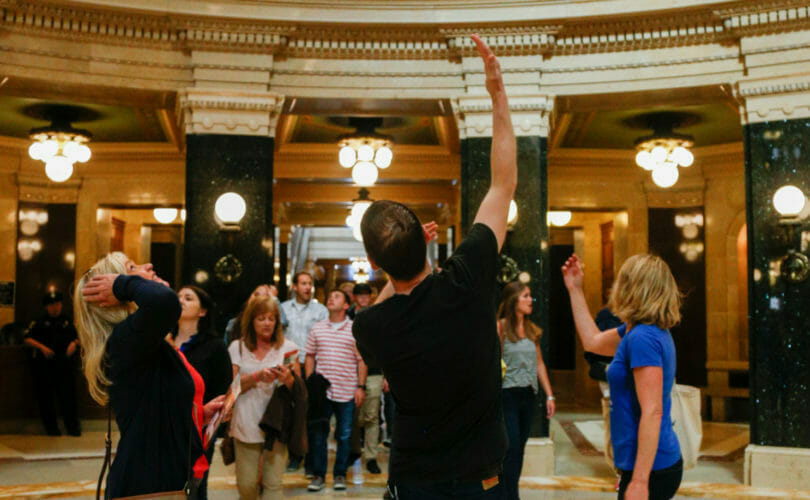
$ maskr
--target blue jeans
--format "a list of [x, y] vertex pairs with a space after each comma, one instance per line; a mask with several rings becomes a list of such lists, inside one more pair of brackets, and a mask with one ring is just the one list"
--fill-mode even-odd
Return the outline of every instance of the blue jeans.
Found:
[[440, 500], [450, 498], [455, 498], [475, 500], [505, 500], [505, 490], [502, 483], [502, 478], [499, 478], [499, 484], [485, 490], [481, 481], [467, 482], [469, 481], [454, 480], [443, 483], [434, 484], [426, 487], [419, 487], [405, 483], [388, 483], [388, 498], [396, 500]]
[[308, 435], [310, 447], [310, 452], [312, 463], [312, 473], [316, 476], [325, 477], [328, 462], [327, 445], [329, 430], [329, 419], [333, 413], [336, 417], [335, 438], [337, 442], [337, 450], [333, 473], [334, 476], [345, 476], [349, 465], [350, 442], [355, 404], [353, 400], [346, 402], [336, 402], [328, 400], [327, 418], [325, 422], [314, 423], [308, 427]]
[[503, 465], [504, 486], [507, 500], [519, 500], [519, 480], [522, 468], [525, 446], [529, 437], [536, 398], [532, 387], [503, 388], [503, 409], [507, 434], [509, 443]]

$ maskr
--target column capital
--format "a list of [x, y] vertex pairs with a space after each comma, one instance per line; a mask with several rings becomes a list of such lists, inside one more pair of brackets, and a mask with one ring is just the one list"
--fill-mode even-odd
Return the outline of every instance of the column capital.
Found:
[[186, 134], [221, 134], [274, 137], [276, 125], [284, 100], [284, 96], [273, 92], [216, 90], [212, 89], [189, 88], [180, 92], [178, 103], [179, 110], [178, 115], [182, 120]]
[[741, 102], [741, 121], [743, 125], [765, 122], [810, 118], [810, 73], [771, 78], [743, 80], [738, 83], [735, 89], [735, 94]]
[[[539, 95], [523, 95], [509, 96], [509, 105], [515, 136], [535, 136], [548, 137], [550, 126], [550, 118], [554, 103], [553, 96]], [[459, 131], [461, 138], [484, 137], [492, 137], [492, 104], [489, 95], [463, 96], [453, 100], [454, 113], [457, 118]]]

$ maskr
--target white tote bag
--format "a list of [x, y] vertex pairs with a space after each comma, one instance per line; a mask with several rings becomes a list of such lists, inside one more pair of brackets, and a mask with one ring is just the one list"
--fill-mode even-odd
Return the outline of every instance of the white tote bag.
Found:
[[672, 404], [671, 409], [671, 415], [673, 426], [679, 442], [683, 459], [683, 465], [684, 469], [694, 468], [698, 460], [702, 437], [701, 396], [699, 388], [675, 383], [671, 393]]

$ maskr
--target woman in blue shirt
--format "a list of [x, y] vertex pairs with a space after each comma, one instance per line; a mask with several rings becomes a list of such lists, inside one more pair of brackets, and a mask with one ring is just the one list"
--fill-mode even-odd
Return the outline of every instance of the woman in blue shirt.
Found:
[[600, 332], [590, 314], [583, 291], [583, 268], [577, 256], [573, 254], [562, 268], [565, 283], [569, 292], [575, 324], [585, 350], [614, 358], [607, 373], [611, 396], [610, 423], [614, 462], [621, 475], [619, 499], [671, 499], [680, 485], [683, 468], [679, 444], [671, 422], [671, 391], [674, 384], [676, 360], [675, 348], [669, 329], [680, 321], [681, 294], [667, 264], [657, 256], [640, 254], [629, 258], [622, 266], [614, 283], [610, 299], [611, 310], [625, 323], [618, 328]]

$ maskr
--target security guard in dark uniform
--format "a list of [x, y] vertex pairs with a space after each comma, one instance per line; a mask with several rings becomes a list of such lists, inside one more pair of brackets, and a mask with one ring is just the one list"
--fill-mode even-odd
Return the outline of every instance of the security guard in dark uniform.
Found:
[[73, 436], [82, 435], [77, 413], [75, 382], [75, 375], [79, 344], [76, 330], [69, 318], [62, 314], [62, 294], [52, 290], [41, 299], [47, 313], [43, 317], [33, 322], [26, 332], [24, 342], [34, 348], [32, 361], [34, 388], [44, 426], [48, 435], [60, 436], [53, 399], [58, 399], [67, 433]]

